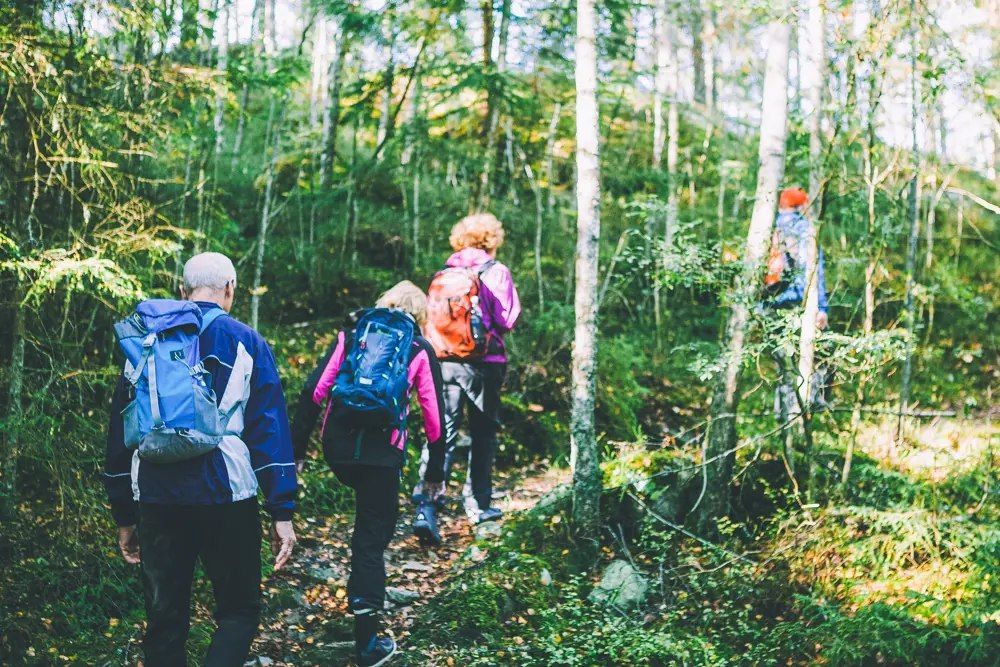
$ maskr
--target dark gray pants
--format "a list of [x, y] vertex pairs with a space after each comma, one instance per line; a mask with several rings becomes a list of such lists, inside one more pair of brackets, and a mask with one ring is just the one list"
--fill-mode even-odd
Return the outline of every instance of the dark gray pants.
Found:
[[253, 498], [235, 503], [203, 506], [174, 506], [140, 503], [139, 537], [142, 561], [142, 575], [148, 624], [143, 644], [146, 667], [186, 667], [186, 642], [189, 630], [191, 594], [195, 565], [199, 557], [211, 582], [215, 599], [215, 617], [217, 627], [204, 663], [207, 667], [242, 667], [259, 625], [261, 568], [261, 530], [257, 499]]
[[458, 432], [466, 415], [471, 441], [469, 460], [469, 474], [472, 494], [481, 512], [490, 507], [492, 492], [492, 473], [500, 424], [500, 395], [506, 372], [506, 364], [446, 362], [441, 362], [447, 439], [445, 464], [446, 480], [454, 461]]

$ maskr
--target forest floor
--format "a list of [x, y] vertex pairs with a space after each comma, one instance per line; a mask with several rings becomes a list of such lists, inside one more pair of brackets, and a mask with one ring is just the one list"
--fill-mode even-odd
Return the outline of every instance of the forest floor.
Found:
[[[254, 646], [252, 665], [296, 666], [348, 664], [353, 654], [351, 617], [347, 613], [346, 581], [349, 573], [352, 515], [341, 514], [334, 516], [299, 516], [297, 523], [299, 541], [294, 559], [285, 573], [273, 575], [264, 583], [266, 611], [261, 634]], [[449, 490], [452, 501], [439, 518], [443, 545], [429, 549], [420, 545], [410, 526], [414, 507], [403, 499], [395, 536], [386, 553], [388, 603], [383, 625], [400, 643], [402, 653], [392, 664], [406, 665], [405, 650], [409, 631], [424, 606], [442, 587], [443, 582], [486, 558], [491, 545], [496, 544], [502, 532], [502, 522], [472, 527], [461, 510], [460, 485], [453, 485]], [[568, 480], [568, 470], [538, 466], [497, 473], [494, 497], [508, 519], [513, 513], [530, 509], [543, 497]]]

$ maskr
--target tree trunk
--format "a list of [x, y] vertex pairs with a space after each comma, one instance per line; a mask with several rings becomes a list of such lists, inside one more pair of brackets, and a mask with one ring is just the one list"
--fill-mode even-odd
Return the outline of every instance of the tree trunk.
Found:
[[663, 109], [663, 104], [669, 93], [670, 59], [670, 51], [668, 17], [668, 0], [656, 0], [654, 7], [655, 64], [653, 98], [653, 130], [652, 163], [653, 169], [660, 169], [662, 161], [662, 157], [665, 141], [665, 127]]
[[254, 275], [251, 294], [251, 327], [257, 330], [259, 321], [259, 307], [262, 294], [262, 278], [268, 231], [271, 217], [274, 181], [280, 149], [281, 130], [288, 100], [286, 95], [282, 100], [278, 101], [277, 117], [272, 129], [272, 151], [268, 166], [259, 231], [257, 241], [256, 255], [254, 267]]
[[[395, 30], [391, 27], [393, 31], [390, 37], [387, 60], [384, 76], [384, 87], [382, 105], [376, 137], [376, 146], [382, 146], [393, 131], [392, 107], [395, 72], [395, 47], [396, 37]], [[379, 161], [381, 152], [374, 157]]]
[[707, 7], [703, 7], [703, 14], [702, 40], [705, 95], [705, 103], [708, 110], [713, 111], [717, 103], [715, 61], [715, 50], [716, 32], [714, 11]]
[[[244, 83], [241, 91], [237, 124], [235, 131], [231, 161], [231, 170], [235, 170], [238, 163], [245, 131], [250, 92], [249, 83]], [[264, 4], [267, 0], [255, 0], [250, 21], [250, 40], [255, 54], [259, 54], [261, 45], [259, 29], [260, 15], [264, 10]]]
[[342, 82], [342, 71], [348, 48], [348, 37], [342, 28], [338, 32], [338, 45], [334, 56], [329, 65], [328, 76], [328, 93], [323, 117], [322, 134], [322, 146], [320, 156], [320, 190], [325, 193], [326, 188], [332, 183], [332, 172], [335, 166], [337, 132], [340, 116], [339, 111]]
[[[484, 126], [485, 138], [485, 150], [478, 191], [474, 206], [475, 210], [484, 210], [489, 207], [493, 184], [493, 175], [499, 142], [499, 126], [500, 104], [498, 99], [500, 91], [492, 84], [487, 92], [487, 115]], [[496, 74], [502, 75], [506, 68], [506, 58], [511, 8], [511, 0], [503, 0], [501, 7], [501, 18], [496, 66]], [[492, 72], [493, 12], [493, 5], [491, 0], [482, 4], [484, 27], [484, 63], [487, 72]]]
[[705, 63], [703, 37], [704, 29], [703, 12], [700, 0], [690, 6], [691, 16], [690, 28], [692, 39], [693, 78], [694, 102], [702, 104], [706, 103], [705, 68]]
[[739, 382], [750, 310], [759, 292], [759, 275], [765, 260], [776, 209], [777, 190], [784, 175], [787, 128], [787, 88], [790, 27], [783, 20], [776, 20], [769, 27], [767, 43], [768, 47], [760, 128], [759, 161], [755, 200], [741, 270], [734, 285], [724, 341], [724, 368], [717, 379], [710, 409], [710, 421], [705, 452], [705, 494], [696, 510], [695, 521], [702, 534], [714, 534], [717, 529], [716, 521], [729, 513], [732, 475], [735, 461], [736, 433], [735, 415], [739, 400]]
[[227, 74], [228, 68], [228, 55], [230, 3], [225, 1], [222, 8], [221, 19], [222, 29], [218, 39], [218, 46], [216, 94], [213, 123], [214, 135], [214, 156], [213, 167], [217, 176], [218, 170], [218, 164], [222, 152], [224, 139], [224, 116], [225, 102], [228, 92]]
[[[800, 329], [798, 371], [799, 382], [798, 393], [802, 431], [807, 446], [809, 442], [809, 426], [814, 366], [815, 344], [817, 329], [819, 287], [818, 280], [818, 257], [817, 226], [819, 222], [822, 182], [822, 160], [823, 138], [822, 134], [823, 98], [826, 70], [825, 41], [825, 13], [822, 0], [809, 0], [807, 26], [813, 75], [808, 92], [810, 110], [809, 127], [809, 194], [811, 223], [809, 227], [806, 252], [806, 289]], [[806, 451], [806, 455], [809, 460], [810, 480], [813, 476], [812, 452]]]
[[901, 445], [904, 435], [904, 415], [908, 411], [912, 370], [913, 339], [915, 324], [914, 305], [915, 269], [919, 228], [919, 205], [918, 186], [921, 168], [917, 128], [919, 115], [920, 93], [917, 74], [917, 44], [915, 6], [915, 0], [910, 0], [910, 76], [911, 98], [911, 146], [912, 176], [909, 201], [910, 227], [905, 266], [906, 283], [904, 302], [904, 318], [907, 335], [904, 353], [897, 427], [895, 442], [897, 446]]
[[11, 354], [9, 376], [7, 412], [4, 420], [6, 425], [0, 436], [0, 454], [2, 462], [0, 466], [0, 516], [7, 517], [13, 516], [16, 500], [17, 467], [23, 416], [23, 391], [25, 364], [25, 309], [22, 305], [23, 287], [20, 277], [15, 277], [15, 283], [11, 299], [14, 311], [11, 333]]
[[573, 518], [576, 529], [583, 538], [592, 541], [595, 552], [600, 518], [601, 475], [594, 419], [597, 366], [597, 301], [600, 222], [599, 113], [597, 98], [597, 71], [596, 14], [593, 0], [577, 0], [577, 26], [575, 82], [576, 90], [577, 236], [575, 306], [575, 326], [572, 374], [571, 466], [573, 470]]
[[310, 71], [309, 106], [309, 127], [313, 129], [320, 121], [320, 110], [325, 101], [327, 91], [329, 86], [328, 81], [329, 68], [327, 61], [329, 51], [330, 29], [330, 20], [326, 18], [320, 18], [317, 23], [315, 36], [312, 49]]
[[[532, 179], [535, 185], [536, 214], [534, 248], [534, 262], [538, 296], [539, 312], [544, 311], [544, 280], [542, 268], [542, 256], [543, 224], [547, 207], [551, 215], [553, 191], [552, 184], [552, 155], [561, 109], [561, 103], [556, 102], [553, 108], [553, 112], [549, 123], [545, 149], [545, 176], [548, 200], [548, 204], [543, 200], [541, 184], [536, 179]], [[527, 167], [527, 157], [523, 158]]]

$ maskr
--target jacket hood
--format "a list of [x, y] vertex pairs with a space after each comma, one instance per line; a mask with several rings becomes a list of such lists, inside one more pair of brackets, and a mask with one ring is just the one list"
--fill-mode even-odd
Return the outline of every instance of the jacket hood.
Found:
[[446, 262], [446, 266], [451, 267], [471, 268], [484, 264], [492, 259], [490, 255], [484, 250], [477, 248], [466, 248], [452, 254]]

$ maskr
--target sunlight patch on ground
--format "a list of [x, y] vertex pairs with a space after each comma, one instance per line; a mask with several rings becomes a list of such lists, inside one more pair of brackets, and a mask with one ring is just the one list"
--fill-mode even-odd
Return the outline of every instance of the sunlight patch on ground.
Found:
[[1000, 455], [1000, 429], [997, 425], [986, 422], [952, 419], [938, 419], [910, 427], [903, 445], [897, 447], [894, 441], [896, 429], [896, 418], [888, 418], [879, 422], [863, 425], [858, 434], [858, 449], [897, 471], [911, 474], [931, 482], [938, 483], [983, 464], [987, 457]]

